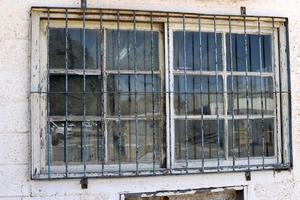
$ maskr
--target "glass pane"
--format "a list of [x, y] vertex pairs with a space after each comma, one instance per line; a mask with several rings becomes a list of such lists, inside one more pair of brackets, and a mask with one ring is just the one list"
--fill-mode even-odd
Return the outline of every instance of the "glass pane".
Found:
[[[84, 152], [83, 148], [84, 146], [83, 131], [83, 122], [68, 122], [67, 135], [67, 144], [68, 162], [71, 164], [83, 164], [83, 156]], [[103, 149], [101, 146], [103, 137], [101, 133], [101, 122], [85, 122], [85, 131], [87, 140], [86, 143], [87, 150], [86, 159], [88, 163], [97, 163], [101, 162]], [[61, 164], [65, 161], [64, 154], [64, 132], [65, 122], [60, 121], [58, 122], [51, 122], [52, 147], [52, 158], [53, 164]]]
[[[77, 75], [69, 75], [68, 78], [68, 115], [83, 115], [83, 110], [84, 106], [83, 105], [84, 101], [83, 86], [83, 76]], [[50, 96], [50, 115], [65, 115], [65, 75], [50, 75], [50, 92], [53, 92], [53, 94], [49, 94]], [[101, 97], [99, 91], [100, 93], [100, 77], [96, 76], [86, 76], [86, 92], [87, 92], [85, 97], [86, 115], [100, 115], [100, 101]]]
[[[215, 50], [215, 37], [214, 33], [201, 32], [202, 55], [200, 55], [199, 34], [198, 32], [185, 31], [186, 60], [186, 64], [187, 70], [200, 70], [201, 65], [199, 57], [202, 56], [202, 69], [205, 71], [215, 71], [216, 67]], [[184, 69], [184, 47], [183, 49], [184, 40], [183, 31], [175, 31], [173, 35], [174, 58], [173, 59], [174, 65], [174, 69]], [[217, 33], [217, 41], [218, 67], [219, 71], [223, 69], [222, 54], [222, 37], [221, 33]]]
[[[250, 157], [258, 157], [262, 156], [263, 150], [264, 149], [264, 155], [267, 156], [274, 156], [274, 118], [267, 118], [269, 119], [264, 119], [264, 123], [262, 125], [262, 119], [250, 119], [250, 147], [249, 152], [250, 150]], [[234, 138], [232, 138], [232, 120], [229, 120], [228, 126], [229, 140], [229, 154], [231, 157], [234, 150], [236, 157], [247, 157], [248, 147], [247, 121], [245, 118], [240, 120], [234, 120]], [[264, 135], [264, 147], [263, 149], [263, 137]], [[232, 146], [232, 141], [234, 141], [234, 146]]]
[[65, 93], [64, 95], [65, 89], [65, 76], [52, 75], [51, 74], [49, 78], [50, 88], [50, 93], [48, 94], [50, 103], [50, 115], [65, 115]]
[[[189, 159], [202, 159], [202, 152], [201, 148], [202, 140], [202, 125], [201, 120], [187, 120], [187, 127], [188, 141], [187, 143]], [[217, 158], [217, 147], [218, 145], [217, 140], [218, 136], [217, 129], [218, 125], [217, 120], [204, 120], [203, 123], [204, 147], [204, 153], [205, 159]], [[181, 120], [175, 120], [175, 150], [176, 154], [175, 156], [177, 160], [181, 160], [185, 159], [186, 144], [185, 139], [185, 120], [179, 119]], [[220, 143], [219, 150], [220, 154], [219, 155], [220, 157], [224, 157], [224, 147], [223, 140], [224, 136], [223, 124], [223, 120], [219, 119], [219, 139]]]
[[[139, 120], [137, 124], [138, 139], [136, 142], [136, 131], [135, 133], [136, 125], [135, 120], [129, 121], [121, 120], [120, 124], [115, 121], [108, 121], [108, 162], [112, 164], [119, 162], [119, 155], [120, 155], [122, 163], [136, 163], [136, 148], [138, 148], [138, 161], [141, 163], [153, 163], [153, 145], [155, 145], [156, 157], [156, 163], [159, 164], [161, 163], [162, 144], [163, 142], [161, 133], [162, 131], [159, 127], [159, 121], [151, 122], [153, 121], [147, 121]], [[156, 140], [153, 143], [153, 132], [154, 132]]]
[[[116, 69], [116, 70], [120, 67], [121, 70], [128, 69], [134, 69], [134, 50], [136, 47], [136, 66], [138, 70], [150, 70], [153, 64], [153, 69], [159, 69], [159, 54], [158, 35], [158, 31], [153, 31], [153, 40], [151, 31], [136, 31], [136, 46], [134, 46], [134, 40], [135, 35], [133, 30], [107, 30], [107, 37], [106, 41], [107, 47], [106, 53], [107, 57], [106, 63], [108, 69]], [[152, 52], [151, 51], [151, 41], [153, 41], [153, 45]], [[118, 58], [119, 60], [120, 63], [118, 63]]]
[[[176, 115], [185, 115], [185, 92], [187, 93], [187, 114], [191, 115], [201, 114], [202, 109], [203, 107], [203, 115], [212, 115], [217, 114], [217, 104], [219, 110], [219, 114], [223, 114], [223, 85], [221, 76], [218, 77], [218, 92], [219, 90], [218, 99], [218, 105], [216, 102], [217, 85], [216, 80], [217, 80], [215, 76], [190, 76], [192, 75], [187, 76], [187, 91], [185, 91], [185, 87], [184, 76], [183, 75], [179, 76], [175, 76], [174, 81], [174, 106]], [[201, 87], [202, 85], [202, 98], [201, 95]]]
[[[49, 32], [49, 68], [65, 68], [65, 58], [66, 50], [65, 46], [66, 42], [65, 35], [65, 28], [51, 28]], [[68, 69], [83, 69], [83, 43], [84, 45], [83, 36], [83, 29], [76, 29], [72, 28], [68, 30]], [[99, 60], [98, 51], [99, 40], [99, 36], [98, 30], [86, 29], [85, 37], [85, 41], [86, 69], [96, 69], [98, 65]]]
[[[266, 114], [274, 114], [274, 106], [273, 83], [273, 79], [270, 77], [263, 77], [262, 82], [259, 76], [248, 76], [248, 86], [249, 98], [248, 103], [249, 101], [248, 110], [249, 114], [262, 114], [262, 110]], [[246, 78], [243, 76], [233, 76], [233, 90], [232, 90], [231, 86], [232, 82], [232, 78], [230, 75], [227, 80], [228, 85], [227, 85], [229, 93], [228, 94], [228, 114], [232, 114], [232, 104], [233, 106], [233, 114], [247, 114], [246, 82]], [[262, 92], [262, 98], [260, 97]], [[263, 102], [263, 110], [262, 108], [262, 104]], [[233, 91], [233, 95], [232, 92]]]
[[[259, 39], [258, 35], [247, 34], [245, 38], [244, 34], [231, 34], [231, 41], [232, 41], [231, 45], [232, 49], [231, 48], [232, 54], [232, 63], [230, 57], [230, 35], [228, 34], [226, 35], [227, 55], [227, 70], [230, 71], [232, 66], [234, 71], [246, 71], [246, 67], [245, 65], [246, 61], [245, 50], [245, 39], [247, 43], [247, 48], [248, 54], [247, 59], [248, 67], [248, 71], [253, 72], [260, 72], [260, 58], [261, 60], [261, 67], [263, 72], [272, 72], [272, 68], [271, 35], [261, 35], [261, 47], [259, 44]], [[261, 51], [261, 59], [260, 56], [260, 49]]]
[[119, 81], [120, 89], [120, 95], [118, 100], [118, 75], [108, 75], [107, 80], [108, 101], [107, 99], [108, 114], [113, 115], [118, 115], [118, 101], [120, 101], [120, 115], [135, 115], [135, 86], [137, 91], [137, 115], [152, 115], [153, 111], [152, 105], [154, 104], [154, 112], [159, 114], [160, 110], [160, 80], [159, 75], [154, 75], [153, 80], [153, 87], [154, 93], [152, 93], [152, 75], [137, 75], [137, 80], [135, 83], [135, 75], [120, 75]]

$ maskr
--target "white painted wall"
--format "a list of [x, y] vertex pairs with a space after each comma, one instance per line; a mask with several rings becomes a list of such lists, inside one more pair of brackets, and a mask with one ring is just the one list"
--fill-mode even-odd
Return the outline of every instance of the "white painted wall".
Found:
[[179, 176], [100, 179], [89, 179], [89, 189], [82, 190], [78, 180], [68, 180], [34, 181], [30, 180], [29, 111], [30, 67], [29, 63], [30, 49], [29, 31], [30, 27], [30, 6], [80, 6], [80, 0], [0, 0], [0, 136], [0, 199], [14, 200], [19, 199], [103, 199], [118, 200], [120, 193], [129, 192], [150, 192], [160, 190], [166, 190], [245, 185], [248, 199], [271, 200], [277, 200], [300, 199], [300, 144], [300, 123], [300, 0], [294, 0], [88, 0], [88, 7], [107, 8], [124, 8], [194, 12], [216, 14], [240, 14], [240, 6], [246, 6], [248, 15], [264, 15], [288, 17], [290, 30], [292, 101], [292, 119], [294, 167], [291, 171], [273, 172], [275, 171], [253, 172], [251, 181], [246, 181], [243, 173], [214, 174]]

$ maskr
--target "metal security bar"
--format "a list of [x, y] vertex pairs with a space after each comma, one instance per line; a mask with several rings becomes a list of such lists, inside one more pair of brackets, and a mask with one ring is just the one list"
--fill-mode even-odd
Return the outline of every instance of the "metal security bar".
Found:
[[38, 179], [89, 177], [147, 176], [259, 170], [276, 169], [288, 169], [292, 166], [290, 118], [289, 48], [287, 19], [278, 17], [219, 15], [129, 10], [61, 8], [42, 8], [34, 7], [32, 11], [32, 79], [31, 87], [32, 177]]

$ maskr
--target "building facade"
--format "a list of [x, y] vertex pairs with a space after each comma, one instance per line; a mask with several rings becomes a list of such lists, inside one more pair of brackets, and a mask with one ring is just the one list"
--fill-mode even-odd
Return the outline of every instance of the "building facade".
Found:
[[170, 0], [113, 0], [107, 1], [87, 0], [87, 9], [81, 10], [81, 1], [35, 1], [3, 0], [0, 13], [2, 21], [0, 31], [1, 109], [0, 132], [0, 199], [208, 199], [300, 199], [300, 172], [298, 168], [298, 149], [300, 125], [297, 121], [300, 109], [297, 103], [300, 98], [298, 86], [300, 45], [298, 33], [300, 26], [299, 2], [295, 0], [283, 1], [267, 1], [227, 0], [223, 1], [193, 0], [184, 1]]

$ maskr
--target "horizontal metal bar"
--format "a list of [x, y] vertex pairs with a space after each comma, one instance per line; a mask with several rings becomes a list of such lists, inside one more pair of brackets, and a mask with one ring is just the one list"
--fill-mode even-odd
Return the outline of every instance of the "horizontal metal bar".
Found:
[[[215, 120], [217, 119], [217, 115], [203, 115], [203, 119], [206, 120]], [[187, 119], [192, 120], [199, 120], [201, 119], [201, 115], [187, 115]], [[261, 119], [261, 114], [253, 114], [249, 116], [249, 119]], [[235, 115], [235, 118], [236, 120], [241, 119], [245, 119], [248, 117], [245, 115]], [[175, 114], [174, 119], [185, 119], [185, 115], [176, 115]], [[230, 116], [226, 117], [226, 115], [219, 114], [219, 118], [222, 119], [226, 119], [227, 117], [229, 121], [230, 120]], [[275, 118], [275, 116], [273, 115], [265, 115], [264, 117], [265, 119], [270, 118]]]
[[[50, 116], [49, 119], [51, 121], [82, 121], [82, 116], [78, 115], [79, 116], [66, 116], [68, 117], [62, 116]], [[150, 113], [144, 114], [138, 114], [136, 118], [140, 121], [146, 120], [147, 121], [152, 120], [152, 112]], [[104, 118], [97, 116], [86, 115], [86, 121], [100, 121]], [[190, 120], [200, 120], [202, 116], [200, 115], [191, 115], [187, 114], [187, 119]], [[217, 119], [217, 115], [203, 115], [203, 120], [213, 120]], [[120, 120], [135, 120], [135, 116], [134, 115], [130, 116], [129, 115], [125, 116], [121, 115]], [[254, 115], [254, 114], [249, 116], [249, 119], [253, 120], [254, 119], [261, 119], [261, 115], [259, 114]], [[107, 115], [107, 117], [105, 117], [105, 121], [106, 120], [118, 121], [118, 117], [115, 117]], [[243, 119], [247, 119], [247, 115], [235, 115], [235, 120]], [[154, 115], [155, 119], [153, 120], [160, 120], [164, 118], [161, 114], [156, 114]], [[176, 115], [172, 118], [177, 119], [185, 119], [185, 115]], [[275, 116], [273, 115], [265, 115], [264, 118], [267, 119], [275, 118]], [[224, 115], [219, 114], [219, 118], [221, 119], [225, 119], [227, 117]], [[230, 121], [229, 117], [228, 118]]]
[[[202, 72], [199, 70], [186, 70], [186, 75], [194, 75], [201, 76], [199, 75], [208, 76], [215, 76], [216, 74], [216, 72], [214, 71], [202, 71]], [[251, 77], [261, 77], [259, 76], [266, 77], [273, 77], [273, 73], [271, 72], [263, 72], [261, 75], [260, 72], [248, 72], [248, 76]], [[229, 71], [226, 72], [222, 71], [217, 71], [217, 75], [221, 76], [224, 75], [230, 76], [231, 74], [231, 72]], [[245, 72], [233, 71], [232, 75], [235, 76], [245, 76], [246, 73]], [[173, 74], [176, 75], [184, 75], [185, 72], [182, 70], [173, 70]]]
[[[171, 173], [170, 174], [168, 169], [157, 169], [155, 174], [148, 170], [144, 170], [140, 169], [139, 173], [139, 177], [146, 177], [167, 175], [171, 176], [178, 175], [187, 175], [184, 169], [180, 168], [173, 168]], [[256, 165], [250, 166], [250, 171], [255, 171], [274, 170], [272, 169], [279, 170], [290, 170], [290, 166], [285, 164], [273, 165], [275, 164], [265, 164], [265, 168], [263, 169], [262, 165]], [[120, 177], [118, 173], [114, 172], [109, 172], [109, 171], [103, 174], [100, 172], [87, 172], [87, 177], [92, 178], [116, 178]], [[189, 173], [191, 175], [197, 174], [201, 174], [206, 173], [204, 174], [216, 173], [218, 169], [211, 167], [205, 167], [205, 171], [198, 170], [200, 169], [198, 168], [190, 168]], [[232, 171], [232, 165], [230, 166], [222, 166], [220, 167], [220, 171], [217, 173], [231, 173]], [[131, 177], [136, 176], [135, 171], [125, 171], [125, 169], [122, 173], [121, 177]], [[63, 174], [57, 173], [53, 173], [50, 179], [54, 180], [57, 179], [65, 179], [67, 178]], [[69, 175], [68, 179], [77, 179], [83, 177], [82, 173], [69, 173]], [[44, 180], [49, 180], [48, 176], [46, 174], [42, 173], [33, 177], [33, 179]], [[236, 165], [235, 168], [236, 168], [236, 172], [241, 172], [248, 171], [248, 170], [247, 166], [241, 165]]]
[[[123, 115], [119, 117], [114, 117], [107, 114], [107, 118], [106, 116], [104, 120], [102, 117], [98, 116], [96, 116], [86, 115], [85, 120], [90, 122], [95, 121], [108, 120], [114, 121], [125, 120], [135, 120], [135, 116], [134, 115], [130, 116]], [[51, 121], [82, 121], [82, 116], [80, 115], [76, 116], [66, 116], [68, 117], [62, 116], [50, 116], [49, 119]], [[152, 120], [153, 115], [152, 112], [150, 113], [142, 114], [138, 114], [136, 118], [140, 121], [152, 121], [153, 119]], [[155, 112], [154, 117], [154, 121], [161, 120], [164, 118], [161, 114], [156, 114]]]
[[[67, 69], [69, 70], [64, 69], [60, 69], [56, 68], [57, 69], [50, 69], [49, 72], [50, 74], [65, 75], [66, 71], [68, 74], [69, 75], [83, 75], [83, 71], [85, 70], [77, 69]], [[86, 69], [85, 71], [85, 75], [101, 75], [101, 71], [98, 69]], [[151, 71], [136, 70], [136, 74], [140, 75], [144, 75], [151, 74]], [[120, 70], [120, 74], [135, 74], [134, 70]], [[105, 70], [105, 72], [103, 73], [110, 74], [118, 74], [118, 71], [116, 70]], [[160, 74], [160, 71], [154, 71], [154, 74]]]
[[[92, 14], [96, 15], [97, 12], [98, 14], [100, 9], [101, 10], [103, 14], [109, 13], [111, 14], [115, 14], [118, 12], [121, 14], [130, 14], [132, 17], [134, 12], [137, 16], [141, 15], [145, 16], [146, 15], [150, 17], [152, 11], [152, 13], [153, 17], [160, 16], [158, 17], [163, 17], [167, 18], [168, 14], [170, 19], [171, 18], [173, 17], [182, 18], [182, 14], [186, 14], [186, 18], [192, 17], [198, 19], [199, 15], [203, 18], [207, 18], [212, 19], [216, 16], [216, 19], [223, 18], [228, 19], [230, 16], [234, 22], [235, 18], [242, 20], [244, 16], [232, 14], [231, 15], [221, 14], [208, 14], [204, 13], [188, 12], [182, 12], [154, 10], [150, 11], [146, 10], [128, 9], [120, 9], [110, 8], [112, 9], [106, 8], [107, 9], [99, 8], [94, 8], [90, 7], [86, 9], [85, 10], [87, 15]], [[82, 13], [82, 10], [77, 7], [50, 7], [52, 6], [46, 7], [34, 6], [30, 8], [32, 9], [30, 10], [35, 11], [45, 12], [49, 9], [51, 13], [63, 13], [63, 10], [67, 8], [68, 9], [70, 14], [75, 13]], [[275, 22], [283, 22], [287, 20], [289, 18], [285, 17], [271, 16], [263, 15], [257, 16], [259, 15], [247, 15], [245, 19], [249, 19], [256, 20], [259, 16], [263, 22], [265, 19], [266, 21], [271, 22], [273, 17]]]
[[[115, 94], [118, 92], [97, 92], [99, 91], [91, 92], [67, 92], [69, 93], [63, 92], [51, 92], [33, 91], [32, 94], [58, 94], [56, 95], [63, 94], [75, 95], [82, 94]], [[201, 94], [199, 94], [198, 90], [195, 90], [195, 92], [186, 92], [186, 94], [192, 94], [196, 96], [199, 95], [208, 95], [225, 94], [223, 95], [232, 94], [246, 94], [246, 91], [242, 92], [234, 92], [230, 91], [220, 92], [201, 92]], [[166, 93], [175, 94], [185, 94], [185, 92], [184, 91], [180, 92], [175, 91], [169, 92], [157, 92], [153, 91], [155, 92], [138, 92], [135, 94], [139, 95], [156, 94], [156, 95], [163, 94], [168, 94]], [[291, 92], [287, 91], [271, 91], [269, 92], [264, 92], [265, 95], [280, 94], [288, 94]], [[130, 95], [134, 95], [135, 93], [134, 91], [129, 91], [131, 92], [119, 92], [118, 94], [126, 95], [126, 94]], [[261, 94], [261, 92], [259, 91], [257, 92], [248, 92], [248, 94], [253, 95]], [[253, 96], [252, 99], [255, 99]], [[244, 99], [242, 98], [240, 97], [240, 99]]]

